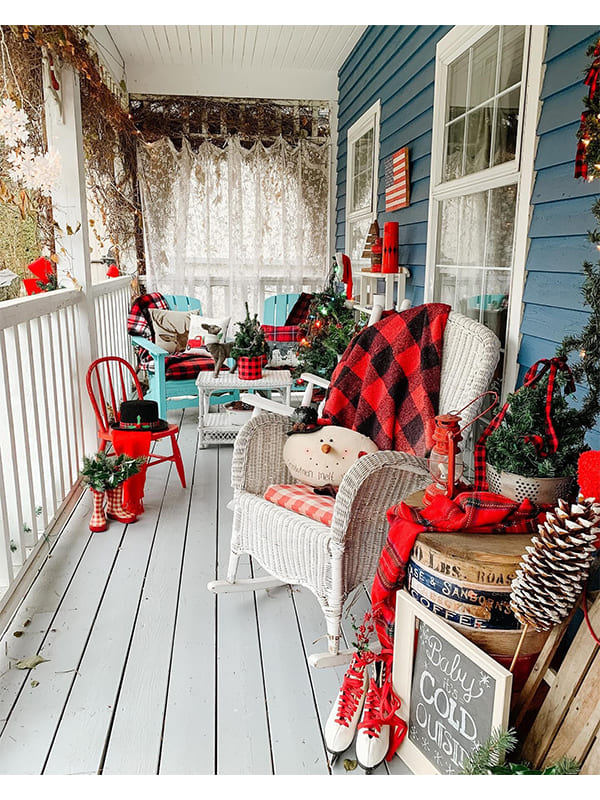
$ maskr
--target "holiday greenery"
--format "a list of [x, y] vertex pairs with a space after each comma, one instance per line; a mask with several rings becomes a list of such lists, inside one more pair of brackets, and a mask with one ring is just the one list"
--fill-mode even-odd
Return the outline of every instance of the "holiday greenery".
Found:
[[134, 475], [138, 473], [147, 460], [145, 457], [133, 458], [125, 454], [115, 455], [107, 455], [105, 451], [100, 451], [91, 458], [83, 456], [83, 467], [80, 473], [83, 482], [95, 490], [101, 492], [115, 488]]
[[[502, 423], [486, 440], [487, 460], [497, 469], [529, 477], [550, 477], [575, 476], [577, 472], [577, 461], [580, 454], [590, 448], [584, 443], [587, 432], [593, 427], [600, 412], [600, 262], [595, 266], [586, 261], [583, 266], [584, 280], [582, 287], [584, 303], [590, 310], [587, 323], [580, 334], [566, 336], [557, 349], [556, 356], [568, 360], [574, 381], [585, 389], [586, 394], [578, 406], [567, 397], [564, 372], [559, 373], [551, 405], [551, 418], [558, 441], [558, 448], [555, 453], [542, 454], [534, 443], [535, 437], [544, 437], [546, 430], [545, 403], [548, 377], [544, 376], [537, 384], [522, 388], [508, 397], [510, 407]], [[588, 235], [592, 242], [600, 241], [600, 231], [596, 229]], [[591, 209], [600, 223], [600, 201]]]
[[338, 361], [338, 357], [344, 352], [352, 337], [363, 326], [355, 321], [354, 310], [346, 305], [346, 294], [338, 292], [335, 286], [335, 276], [332, 272], [331, 279], [323, 292], [313, 293], [306, 322], [301, 326], [302, 338], [299, 344], [297, 374], [308, 372], [329, 379]]
[[580, 126], [577, 135], [579, 142], [577, 153], [575, 177], [582, 177], [590, 181], [600, 176], [600, 39], [588, 47], [586, 54], [592, 60], [586, 71], [585, 84], [590, 87], [588, 96], [583, 99], [585, 109], [581, 116]]
[[470, 754], [463, 763], [462, 774], [471, 775], [574, 775], [579, 773], [579, 765], [572, 759], [565, 756], [543, 770], [533, 769], [531, 765], [526, 762], [518, 763], [506, 763], [506, 755], [515, 750], [518, 743], [516, 732], [513, 728], [507, 730], [495, 729], [491, 734], [488, 740]]
[[231, 351], [231, 356], [237, 360], [241, 357], [266, 356], [269, 352], [268, 344], [256, 312], [252, 318], [249, 311], [248, 304], [249, 303], [245, 302], [246, 318], [241, 322], [236, 323], [238, 330], [234, 337], [234, 345]]

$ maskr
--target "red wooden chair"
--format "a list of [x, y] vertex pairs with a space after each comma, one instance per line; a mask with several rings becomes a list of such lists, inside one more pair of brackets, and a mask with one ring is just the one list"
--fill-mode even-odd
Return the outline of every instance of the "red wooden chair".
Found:
[[[97, 421], [101, 451], [112, 441], [113, 430], [109, 423], [120, 420], [120, 405], [122, 401], [133, 399], [131, 395], [132, 388], [137, 394], [137, 398], [143, 399], [143, 391], [134, 369], [128, 362], [118, 356], [108, 356], [97, 359], [90, 365], [86, 377], [86, 386]], [[172, 454], [167, 456], [151, 453], [147, 466], [168, 461], [174, 462], [183, 487], [186, 487], [184, 467], [177, 439], [179, 428], [176, 424], [169, 424], [168, 429], [152, 432], [152, 442], [170, 437], [172, 445]]]

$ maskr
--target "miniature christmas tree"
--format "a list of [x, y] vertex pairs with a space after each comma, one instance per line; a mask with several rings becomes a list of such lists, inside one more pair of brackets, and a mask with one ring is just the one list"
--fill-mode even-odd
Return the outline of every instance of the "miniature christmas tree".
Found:
[[[531, 477], [575, 476], [579, 454], [589, 449], [584, 440], [588, 432], [593, 427], [600, 412], [600, 262], [595, 266], [586, 261], [583, 266], [584, 278], [582, 289], [584, 304], [590, 308], [589, 320], [580, 334], [566, 336], [556, 350], [556, 356], [569, 361], [574, 381], [588, 390], [579, 407], [568, 399], [567, 377], [564, 372], [559, 372], [551, 406], [551, 418], [558, 442], [557, 452], [549, 452], [539, 443], [544, 441], [546, 430], [546, 413], [545, 409], [548, 381], [547, 375], [533, 386], [523, 387], [508, 397], [510, 407], [502, 423], [486, 440], [487, 459], [496, 469]], [[592, 241], [600, 240], [600, 231], [596, 229], [587, 236]], [[600, 203], [596, 203], [592, 211], [600, 223]]]
[[327, 287], [323, 292], [313, 294], [306, 323], [300, 326], [304, 337], [299, 342], [297, 375], [307, 372], [329, 379], [338, 361], [338, 357], [343, 353], [354, 334], [360, 329], [361, 325], [356, 323], [353, 310], [346, 305], [345, 295], [337, 292], [334, 285], [335, 281], [333, 274]]
[[246, 317], [242, 322], [236, 323], [238, 330], [234, 338], [234, 345], [231, 352], [232, 358], [239, 359], [240, 357], [267, 356], [269, 352], [268, 344], [257, 313], [252, 318], [249, 313], [248, 302], [245, 303]]

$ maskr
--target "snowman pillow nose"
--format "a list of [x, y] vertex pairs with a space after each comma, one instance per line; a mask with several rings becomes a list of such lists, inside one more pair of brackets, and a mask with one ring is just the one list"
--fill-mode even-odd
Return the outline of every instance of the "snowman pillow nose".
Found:
[[331, 445], [326, 443], [323, 443], [321, 446], [321, 451], [326, 454], [330, 452], [331, 448]]

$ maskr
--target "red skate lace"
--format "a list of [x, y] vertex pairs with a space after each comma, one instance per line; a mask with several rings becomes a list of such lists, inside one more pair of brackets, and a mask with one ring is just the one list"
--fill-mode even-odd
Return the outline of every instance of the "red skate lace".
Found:
[[401, 704], [399, 699], [393, 690], [390, 678], [386, 679], [382, 688], [378, 687], [375, 681], [371, 678], [365, 702], [362, 719], [358, 726], [358, 730], [365, 730], [367, 734], [378, 739], [382, 725], [390, 725], [390, 744], [386, 756], [386, 760], [390, 760], [405, 737], [407, 729], [406, 723], [397, 713]]
[[337, 714], [335, 721], [339, 724], [349, 727], [349, 723], [356, 711], [363, 692], [364, 678], [364, 670], [369, 660], [373, 660], [361, 654], [355, 654], [350, 666], [345, 674], [340, 691]]

